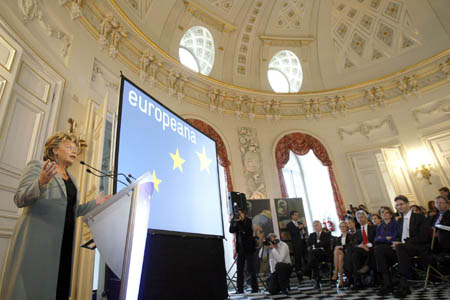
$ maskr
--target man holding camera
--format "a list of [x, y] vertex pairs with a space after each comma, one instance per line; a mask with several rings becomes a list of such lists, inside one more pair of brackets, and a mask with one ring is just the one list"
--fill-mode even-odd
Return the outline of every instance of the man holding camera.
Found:
[[251, 278], [252, 293], [258, 292], [258, 286], [255, 269], [254, 268], [254, 259], [255, 245], [253, 237], [252, 223], [251, 219], [246, 216], [246, 212], [242, 209], [238, 209], [232, 218], [230, 222], [229, 232], [237, 234], [236, 235], [237, 270], [237, 293], [243, 293], [244, 291], [243, 287], [244, 279], [244, 268], [247, 263], [247, 270]]
[[268, 251], [269, 255], [269, 262], [271, 274], [268, 280], [268, 290], [271, 294], [275, 294], [280, 291], [284, 294], [288, 294], [289, 282], [289, 277], [292, 270], [290, 257], [288, 245], [284, 242], [279, 240], [277, 236], [273, 232], [266, 237], [264, 244], [264, 251]]

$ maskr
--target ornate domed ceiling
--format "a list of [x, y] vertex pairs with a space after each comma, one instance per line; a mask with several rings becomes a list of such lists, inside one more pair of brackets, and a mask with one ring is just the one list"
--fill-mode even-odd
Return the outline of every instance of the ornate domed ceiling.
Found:
[[[442, 0], [425, 1], [419, 0], [203, 0], [58, 0], [67, 9], [74, 22], [79, 22], [94, 38], [101, 49], [139, 75], [143, 84], [157, 85], [179, 100], [186, 101], [220, 113], [234, 114], [238, 117], [275, 119], [286, 118], [319, 118], [325, 115], [335, 116], [363, 109], [375, 109], [409, 94], [445, 83], [450, 71], [450, 1]], [[214, 63], [208, 76], [194, 72], [179, 63], [180, 42], [187, 31], [196, 26], [202, 26], [208, 29], [213, 39]], [[299, 93], [277, 94], [273, 92], [267, 76], [268, 67], [274, 56], [282, 50], [287, 50], [296, 55], [302, 66], [302, 85]]]
[[[301, 92], [330, 89], [354, 84], [384, 76], [417, 63], [449, 48], [449, 38], [447, 30], [439, 21], [442, 16], [436, 14], [434, 5], [439, 1], [373, 0], [329, 0], [325, 1], [305, 0], [255, 0], [249, 1], [227, 0], [170, 0], [166, 1], [146, 0], [110, 0], [110, 7], [99, 4], [99, 10], [104, 16], [112, 12], [121, 14], [137, 30], [171, 56], [178, 61], [178, 47], [183, 34], [190, 28], [198, 25], [207, 27], [213, 35], [216, 53], [216, 58], [210, 77], [226, 83], [251, 89], [272, 91], [267, 79], [267, 68], [271, 58], [277, 52], [284, 49], [293, 51], [302, 62], [304, 78]], [[450, 18], [450, 8], [448, 4], [445, 18]]]

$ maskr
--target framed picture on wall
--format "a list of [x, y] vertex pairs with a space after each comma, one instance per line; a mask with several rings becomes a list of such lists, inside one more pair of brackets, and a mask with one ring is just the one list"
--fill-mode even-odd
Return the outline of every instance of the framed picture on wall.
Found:
[[279, 227], [280, 235], [281, 240], [286, 241], [290, 241], [291, 239], [289, 231], [287, 229], [287, 224], [291, 221], [290, 214], [291, 211], [297, 211], [299, 215], [299, 221], [306, 225], [306, 219], [303, 205], [302, 198], [279, 198], [274, 200], [275, 208]]

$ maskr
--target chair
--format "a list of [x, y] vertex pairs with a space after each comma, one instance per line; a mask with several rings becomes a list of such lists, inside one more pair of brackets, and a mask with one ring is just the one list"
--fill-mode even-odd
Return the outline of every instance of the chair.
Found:
[[[424, 288], [425, 290], [427, 288], [430, 275], [430, 271], [433, 271], [437, 277], [441, 280], [446, 282], [450, 284], [450, 279], [448, 275], [445, 275], [443, 274], [436, 268], [429, 263], [427, 267], [426, 275], [425, 279]], [[432, 238], [431, 247], [431, 251], [432, 251], [434, 247], [434, 243], [436, 236], [436, 228], [433, 228]], [[450, 261], [450, 257], [449, 255], [445, 255], [444, 258], [445, 259], [448, 261]]]

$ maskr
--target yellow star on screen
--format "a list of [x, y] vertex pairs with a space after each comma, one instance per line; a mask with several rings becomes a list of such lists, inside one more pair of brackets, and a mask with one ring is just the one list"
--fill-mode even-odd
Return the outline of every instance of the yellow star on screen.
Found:
[[157, 192], [159, 192], [159, 185], [162, 181], [162, 180], [157, 178], [156, 175], [156, 173], [154, 169], [152, 176], [153, 178], [154, 187]]
[[210, 173], [209, 166], [212, 160], [208, 158], [206, 154], [205, 147], [203, 147], [202, 153], [196, 152], [197, 155], [200, 160], [201, 164], [200, 169], [200, 171], [205, 170], [207, 171], [210, 176]]
[[178, 148], [177, 147], [176, 154], [169, 153], [171, 157], [173, 160], [173, 170], [177, 168], [179, 168], [180, 171], [183, 172], [182, 165], [185, 161], [185, 160], [180, 157]]

